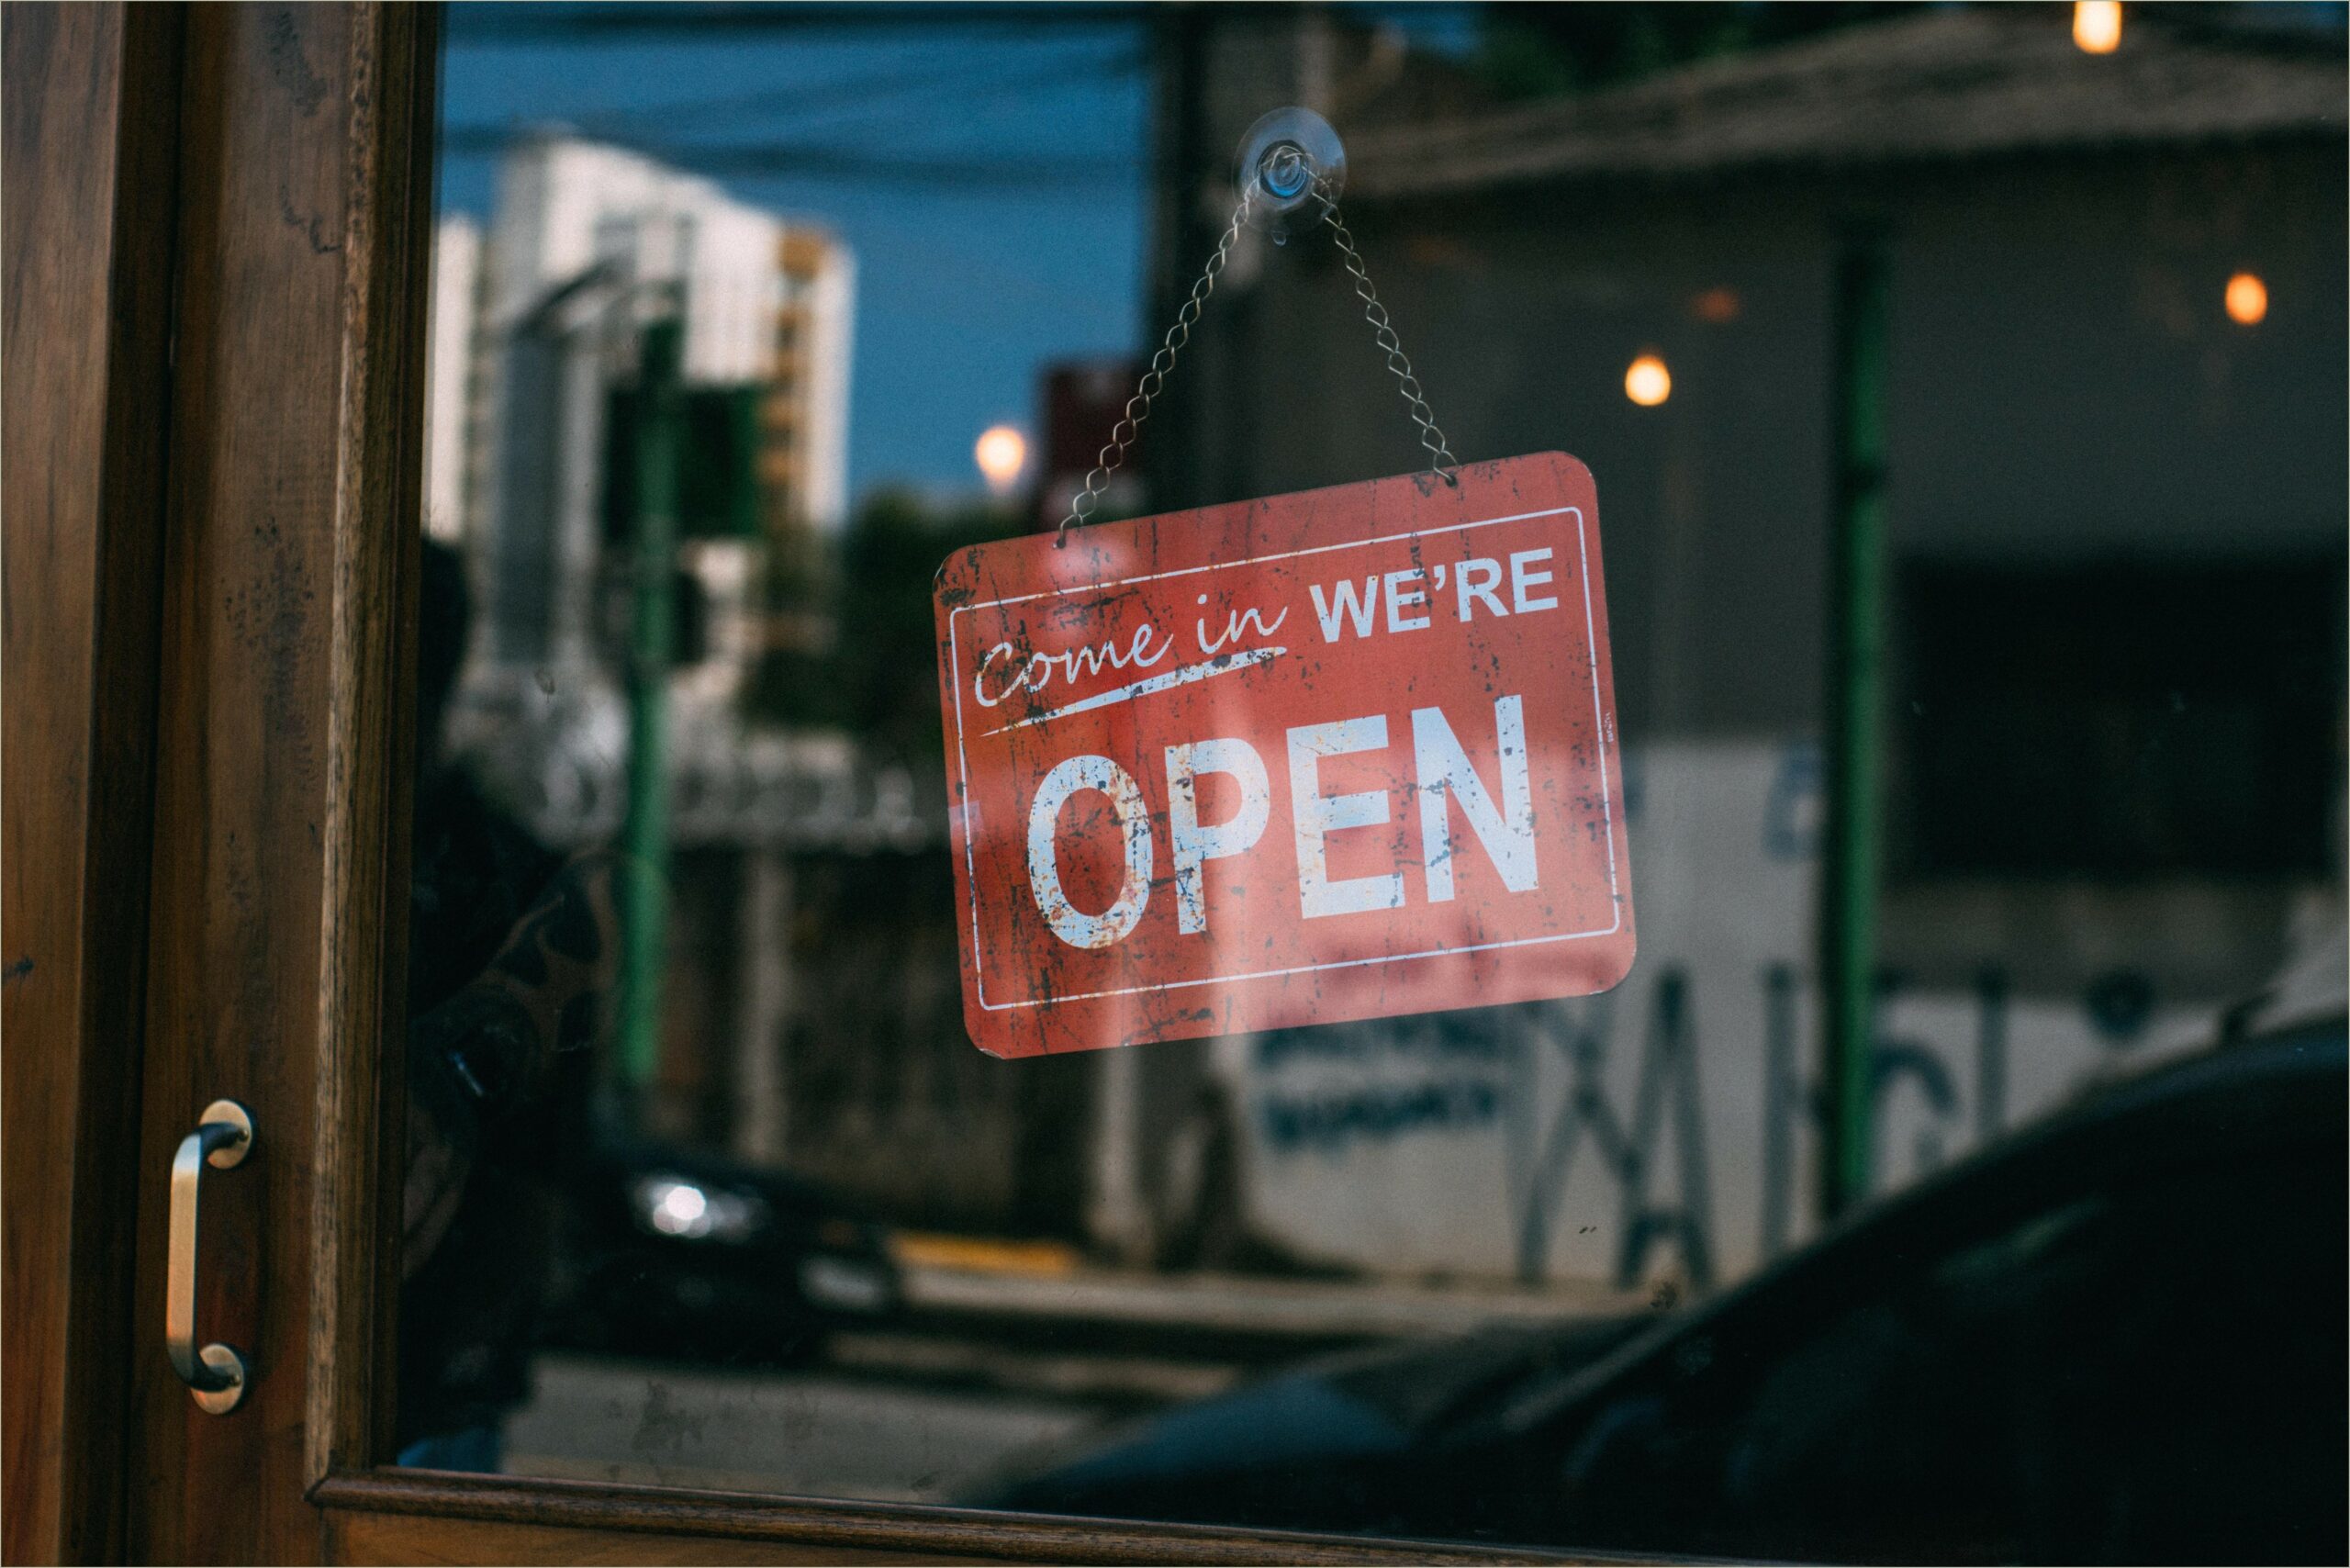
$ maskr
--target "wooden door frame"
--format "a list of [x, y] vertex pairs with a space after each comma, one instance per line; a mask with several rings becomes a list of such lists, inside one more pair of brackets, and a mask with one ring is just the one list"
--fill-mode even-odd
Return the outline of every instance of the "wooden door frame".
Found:
[[[170, 476], [164, 533], [143, 1086], [138, 1140], [125, 1551], [133, 1560], [281, 1562], [317, 1559], [321, 1533], [309, 1486], [371, 1453], [373, 1397], [391, 1351], [375, 1315], [394, 1286], [375, 1170], [399, 1108], [378, 1062], [406, 921], [383, 918], [403, 877], [407, 725], [395, 698], [411, 654], [421, 389], [420, 322], [429, 230], [434, 13], [396, 6], [231, 7], [188, 9], [180, 93]], [[199, 1412], [153, 1343], [163, 1305], [168, 1160], [205, 1103], [227, 1096], [246, 1104], [257, 1126], [252, 1156], [207, 1182], [198, 1330], [240, 1346], [253, 1369], [243, 1405], [225, 1417]]]
[[[598, 1560], [688, 1561], [1392, 1562], [1548, 1560], [1489, 1548], [1002, 1515], [923, 1506], [811, 1501], [408, 1471], [387, 1466], [399, 1187], [401, 995], [421, 479], [422, 375], [439, 20], [435, 8], [369, 3], [338, 6], [200, 6], [173, 18], [171, 66], [155, 78], [177, 132], [172, 159], [120, 157], [121, 199], [176, 237], [162, 275], [121, 222], [93, 252], [141, 281], [167, 275], [173, 313], [167, 494], [118, 567], [124, 606], [150, 606], [148, 640], [126, 631], [111, 656], [147, 673], [148, 708], [107, 709], [134, 763], [118, 792], [151, 810], [151, 837], [123, 828], [115, 795], [75, 819], [110, 876], [127, 857], [144, 871], [145, 913], [113, 905], [80, 971], [136, 946], [145, 960], [143, 1092], [98, 1106], [91, 1041], [140, 1011], [81, 996], [80, 1109], [125, 1125], [68, 1148], [100, 1199], [83, 1229], [110, 1218], [136, 1246], [90, 1287], [116, 1304], [116, 1387], [123, 1451], [120, 1522], [112, 1534], [43, 1522], [25, 1554], [194, 1561]], [[255, 1154], [218, 1189], [199, 1322], [250, 1350], [254, 1372], [244, 1406], [224, 1417], [200, 1414], [165, 1366], [152, 1322], [162, 1312], [162, 1170], [198, 1106], [227, 1094], [254, 1112]], [[53, 112], [129, 130], [157, 117], [119, 92]], [[141, 316], [106, 341], [136, 371], [156, 356], [153, 323]], [[10, 654], [17, 648], [18, 489], [10, 462]], [[73, 1424], [46, 1417], [40, 1438], [105, 1432], [102, 1398]], [[140, 473], [127, 442], [116, 491], [135, 513]], [[88, 302], [44, 330], [91, 331]], [[79, 1495], [53, 1468], [33, 1480], [61, 1498]], [[13, 847], [22, 805], [13, 772], [7, 799]], [[18, 1480], [12, 1390], [9, 1481]], [[29, 1007], [9, 990], [9, 1028]], [[22, 921], [12, 868], [7, 919]]]
[[0, 8], [0, 57], [5, 57], [5, 364], [2, 367], [0, 623], [7, 680], [0, 793], [0, 941], [5, 1179], [5, 1373], [0, 1382], [6, 1491], [0, 1491], [0, 1561], [105, 1560], [119, 1554], [133, 1142], [139, 1102], [157, 644], [157, 553], [162, 501], [180, 20], [174, 10], [107, 5]]

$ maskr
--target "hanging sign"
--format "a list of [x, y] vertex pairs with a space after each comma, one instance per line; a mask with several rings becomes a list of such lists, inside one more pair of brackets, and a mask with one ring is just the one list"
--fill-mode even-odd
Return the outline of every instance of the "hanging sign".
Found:
[[1624, 978], [1636, 948], [1595, 500], [1590, 472], [1571, 456], [1548, 454], [1396, 478], [1002, 542], [957, 552], [938, 571], [935, 605], [967, 1025], [982, 1051], [1012, 1057], [1596, 992]]

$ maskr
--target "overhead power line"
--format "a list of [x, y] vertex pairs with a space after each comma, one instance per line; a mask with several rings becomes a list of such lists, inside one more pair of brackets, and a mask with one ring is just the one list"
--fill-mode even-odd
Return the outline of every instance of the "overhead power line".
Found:
[[1088, 186], [1133, 176], [1140, 167], [1138, 156], [1089, 154], [1083, 158], [992, 152], [937, 153], [878, 150], [869, 140], [855, 145], [777, 135], [724, 141], [683, 138], [677, 133], [716, 118], [772, 108], [792, 120], [856, 125], [882, 115], [894, 125], [906, 123], [894, 106], [916, 97], [930, 122], [945, 95], [955, 108], [1059, 82], [1099, 84], [1132, 77], [1147, 63], [1143, 50], [1130, 48], [1109, 58], [1073, 62], [1064, 58], [1032, 71], [975, 74], [968, 64], [936, 73], [901, 73], [845, 83], [812, 83], [568, 117], [557, 121], [472, 122], [443, 127], [442, 151], [452, 158], [494, 157], [520, 137], [570, 134], [629, 149], [675, 165], [712, 175], [809, 177], [934, 185], [979, 185], [991, 189]]
[[[893, 155], [815, 142], [758, 141], [698, 143], [610, 136], [605, 140], [679, 168], [715, 176], [789, 176], [950, 186], [985, 186], [994, 190], [1088, 186], [1136, 177], [1142, 164], [1138, 155], [1089, 155], [1082, 158]], [[487, 157], [503, 151], [517, 136], [534, 133], [505, 127], [451, 128], [442, 146], [450, 157]]]
[[[863, 77], [845, 82], [803, 82], [716, 95], [574, 115], [568, 120], [588, 134], [622, 134], [631, 130], [673, 132], [684, 122], [736, 118], [780, 117], [789, 120], [807, 115], [832, 120], [860, 118], [855, 111], [923, 95], [925, 107], [934, 106], [943, 93], [960, 100], [994, 98], [1042, 85], [1101, 86], [1136, 75], [1147, 65], [1147, 54], [1140, 49], [1123, 49], [1113, 54], [1075, 60], [1063, 57], [1028, 71], [981, 74], [966, 61], [935, 71]], [[473, 124], [464, 128], [469, 136], [485, 128]]]
[[452, 44], [525, 42], [588, 44], [640, 41], [648, 38], [731, 33], [891, 32], [956, 28], [1064, 31], [1137, 23], [1149, 7], [1139, 4], [1098, 4], [1071, 0], [1068, 4], [968, 3], [733, 5], [701, 5], [681, 0], [675, 4], [468, 6], [452, 8], [448, 32]]
[[[1161, 6], [1146, 0], [1122, 4], [1091, 0], [1037, 4], [1011, 0], [968, 0], [965, 3], [906, 0], [902, 3], [698, 4], [694, 3], [571, 5], [542, 0], [532, 4], [473, 4], [450, 7], [446, 36], [453, 46], [562, 45], [588, 47], [762, 34], [876, 35], [917, 32], [1069, 33], [1143, 24]], [[1370, 23], [1477, 11], [1471, 0], [1361, 0], [1332, 7], [1340, 16]], [[1216, 6], [1219, 28], [1293, 26], [1293, 5], [1237, 3]]]

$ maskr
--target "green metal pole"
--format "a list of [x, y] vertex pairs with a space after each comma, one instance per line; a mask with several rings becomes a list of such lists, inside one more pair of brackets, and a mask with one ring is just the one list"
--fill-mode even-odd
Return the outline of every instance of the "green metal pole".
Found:
[[660, 1054], [668, 860], [666, 697], [674, 641], [674, 580], [679, 486], [681, 322], [670, 316], [644, 329], [635, 409], [632, 605], [628, 680], [630, 710], [622, 985], [620, 1061], [622, 1082], [630, 1091], [641, 1091], [655, 1079]]
[[1881, 834], [1881, 720], [1885, 670], [1886, 449], [1884, 408], [1887, 347], [1887, 264], [1883, 236], [1870, 231], [1848, 241], [1838, 268], [1833, 362], [1835, 469], [1825, 824], [1819, 935], [1823, 1016], [1821, 1209], [1831, 1221], [1864, 1197], [1869, 1183], [1876, 905]]

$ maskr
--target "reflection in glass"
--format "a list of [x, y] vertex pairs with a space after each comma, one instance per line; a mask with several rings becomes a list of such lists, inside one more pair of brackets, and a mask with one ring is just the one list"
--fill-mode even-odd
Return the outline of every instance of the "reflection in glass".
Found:
[[[2344, 1549], [2343, 1066], [2344, 306], [2340, 13], [2132, 14], [2112, 58], [2073, 48], [2064, 10], [1754, 6], [1028, 13], [987, 20], [744, 6], [614, 30], [575, 7], [463, 8], [452, 19], [428, 390], [399, 1376], [401, 1458], [438, 1468], [1281, 1527], [1723, 1555], [2117, 1559], [2205, 1552], [2339, 1561]], [[1641, 949], [1609, 993], [998, 1062], [965, 1033], [931, 591], [951, 552], [1052, 525], [1096, 458], [1220, 225], [1228, 150], [1266, 108], [1312, 106], [1347, 139], [1348, 219], [1449, 436], [1472, 460], [1566, 449], [1597, 476]], [[1391, 476], [1414, 452], [1325, 240], [1244, 235], [1104, 513], [1131, 516]], [[1819, 888], [1839, 844], [1830, 647], [1874, 645], [1883, 700], [1863, 1213], [1832, 1234], [1820, 1220]], [[1838, 580], [1837, 409], [1882, 421], [1884, 592], [1857, 610]], [[1839, 353], [1835, 277], [1857, 213], [1880, 220], [1890, 303], [1881, 357]], [[1194, 757], [1196, 829], [1225, 820], [1241, 789]], [[1026, 441], [1001, 489], [974, 472], [996, 425]], [[2279, 303], [2256, 332], [2242, 323], [2235, 274]], [[1270, 800], [1290, 801], [1286, 756], [1264, 755]]]

